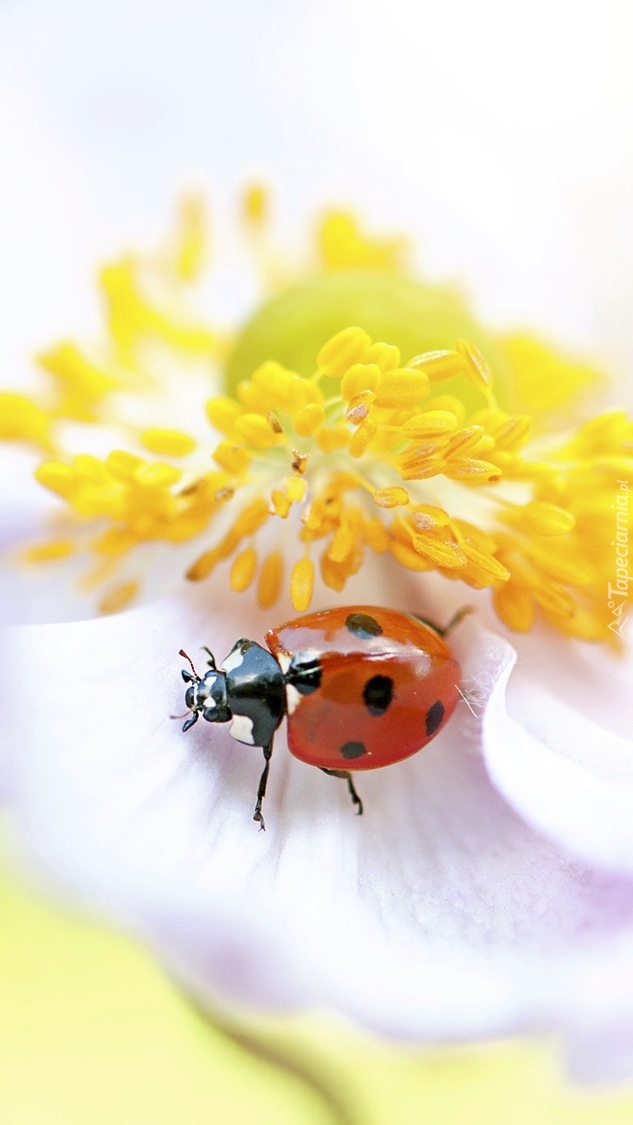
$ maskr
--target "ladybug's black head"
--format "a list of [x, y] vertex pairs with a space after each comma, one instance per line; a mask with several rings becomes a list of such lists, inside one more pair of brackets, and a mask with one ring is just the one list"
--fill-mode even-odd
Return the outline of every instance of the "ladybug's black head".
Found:
[[227, 701], [226, 674], [215, 667], [215, 662], [211, 653], [209, 663], [211, 668], [203, 677], [199, 677], [186, 653], [180, 652], [191, 664], [191, 670], [182, 669], [182, 678], [188, 685], [185, 695], [185, 705], [192, 713], [182, 726], [184, 732], [196, 723], [200, 715], [209, 722], [226, 722], [233, 717]]

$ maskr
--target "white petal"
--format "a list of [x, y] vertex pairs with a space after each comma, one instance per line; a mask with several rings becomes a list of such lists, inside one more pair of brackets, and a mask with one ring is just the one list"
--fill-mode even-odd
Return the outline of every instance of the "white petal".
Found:
[[[289, 758], [279, 737], [266, 804], [267, 833], [258, 832], [250, 818], [262, 762], [258, 750], [234, 744], [224, 729], [200, 723], [186, 736], [168, 715], [182, 710], [181, 645], [196, 658], [199, 645], [210, 641], [221, 659], [237, 635], [261, 636], [266, 623], [242, 596], [225, 595], [215, 611], [207, 588], [181, 599], [104, 620], [14, 630], [5, 640], [5, 719], [11, 741], [13, 799], [24, 838], [36, 862], [83, 901], [114, 916], [146, 937], [199, 994], [276, 1007], [331, 1006], [375, 1029], [403, 1038], [451, 1038], [565, 1024], [583, 1005], [587, 982], [571, 997], [579, 966], [599, 960], [604, 943], [633, 932], [633, 884], [585, 870], [520, 821], [489, 784], [479, 753], [481, 721], [464, 704], [426, 751], [394, 767], [358, 778], [366, 815], [355, 817], [343, 784]], [[485, 721], [514, 657], [506, 642], [466, 622], [453, 641], [462, 659], [465, 687]]]
[[517, 668], [506, 705], [505, 682], [498, 683], [484, 720], [483, 754], [491, 779], [512, 805], [527, 821], [571, 854], [588, 863], [633, 875], [633, 743], [592, 722], [527, 673]]

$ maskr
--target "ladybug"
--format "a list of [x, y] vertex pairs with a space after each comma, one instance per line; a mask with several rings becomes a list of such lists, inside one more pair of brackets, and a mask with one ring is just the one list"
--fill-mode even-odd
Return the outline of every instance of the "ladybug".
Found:
[[288, 717], [288, 746], [292, 755], [332, 776], [346, 780], [352, 801], [361, 815], [364, 808], [352, 781], [352, 772], [379, 768], [402, 760], [417, 752], [437, 734], [454, 710], [459, 697], [460, 668], [444, 638], [472, 607], [463, 607], [443, 629], [418, 616], [382, 608], [355, 606], [326, 610], [294, 619], [265, 634], [267, 649], [250, 639], [238, 639], [219, 668], [207, 647], [209, 671], [199, 677], [188, 654], [179, 650], [191, 667], [181, 671], [187, 685], [185, 703], [191, 714], [182, 726], [185, 732], [201, 717], [213, 723], [231, 722], [230, 733], [239, 743], [262, 747], [265, 765], [259, 782], [253, 819], [264, 829], [263, 806], [275, 734], [284, 716]]

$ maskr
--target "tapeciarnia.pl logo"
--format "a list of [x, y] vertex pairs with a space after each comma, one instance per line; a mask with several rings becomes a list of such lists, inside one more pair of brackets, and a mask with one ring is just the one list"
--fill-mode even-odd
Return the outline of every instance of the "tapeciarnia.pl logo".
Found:
[[618, 481], [618, 490], [613, 507], [615, 511], [615, 539], [611, 542], [615, 549], [616, 566], [615, 571], [615, 582], [608, 583], [608, 606], [611, 611], [612, 617], [608, 627], [622, 638], [624, 637], [623, 628], [628, 616], [624, 611], [627, 606], [631, 578], [628, 567], [629, 561], [629, 504], [630, 486], [628, 481]]

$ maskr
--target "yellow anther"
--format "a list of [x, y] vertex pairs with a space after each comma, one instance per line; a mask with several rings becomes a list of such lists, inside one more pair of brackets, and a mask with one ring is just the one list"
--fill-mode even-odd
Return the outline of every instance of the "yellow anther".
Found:
[[496, 449], [513, 451], [520, 448], [528, 441], [533, 427], [532, 418], [527, 415], [518, 415], [510, 418], [494, 435], [494, 443]]
[[394, 558], [402, 565], [411, 570], [421, 572], [432, 570], [436, 565], [431, 558], [422, 555], [416, 551], [407, 543], [395, 539], [390, 542], [390, 551]]
[[310, 403], [298, 410], [292, 417], [292, 425], [297, 436], [306, 438], [311, 437], [320, 426], [322, 426], [325, 420], [325, 412], [322, 405], [314, 403]]
[[377, 553], [382, 553], [389, 549], [389, 545], [390, 541], [387, 529], [381, 519], [375, 518], [366, 520], [363, 526], [363, 531], [365, 540], [372, 550]]
[[384, 373], [374, 401], [375, 406], [381, 408], [411, 408], [421, 401], [428, 395], [430, 387], [429, 381], [425, 372], [406, 368], [401, 368]]
[[199, 195], [191, 193], [181, 197], [179, 209], [174, 261], [176, 276], [187, 282], [195, 281], [201, 273], [205, 258], [207, 239], [207, 221], [204, 201]]
[[42, 368], [59, 380], [67, 390], [77, 396], [92, 401], [100, 398], [117, 386], [117, 380], [110, 374], [97, 367], [85, 358], [73, 342], [64, 341], [49, 351], [38, 354], [35, 359]]
[[327, 453], [346, 448], [350, 443], [350, 432], [343, 426], [335, 426], [333, 427], [324, 427], [316, 433], [315, 440], [317, 445], [320, 450]]
[[257, 498], [244, 508], [238, 517], [234, 525], [233, 532], [238, 539], [255, 533], [266, 521], [269, 515], [269, 509], [267, 501], [262, 498]]
[[510, 572], [499, 560], [485, 551], [471, 541], [465, 539], [460, 542], [461, 549], [468, 559], [486, 578], [488, 582], [506, 582], [510, 577]]
[[409, 495], [406, 489], [396, 486], [376, 490], [373, 494], [373, 499], [377, 506], [381, 508], [388, 509], [408, 504], [409, 502]]
[[400, 350], [394, 345], [390, 345], [383, 342], [377, 342], [372, 345], [367, 354], [365, 362], [368, 364], [377, 364], [382, 372], [393, 370], [400, 366], [401, 358]]
[[554, 584], [541, 585], [534, 589], [534, 596], [546, 613], [550, 614], [555, 618], [573, 618], [576, 611], [576, 603], [571, 593], [562, 587]]
[[152, 428], [143, 432], [140, 439], [145, 448], [156, 454], [165, 456], [182, 457], [192, 452], [196, 446], [196, 442], [189, 434], [177, 430], [157, 428]]
[[454, 413], [443, 410], [432, 409], [414, 416], [403, 425], [402, 432], [405, 437], [412, 439], [421, 439], [450, 434], [456, 429], [458, 420]]
[[343, 211], [330, 211], [324, 216], [318, 231], [318, 243], [324, 267], [331, 270], [365, 269], [387, 271], [395, 271], [402, 268], [402, 259], [408, 244], [402, 237], [390, 238], [368, 236], [362, 231], [355, 214]]
[[446, 463], [443, 471], [449, 478], [471, 484], [484, 484], [498, 481], [501, 477], [501, 472], [497, 466], [485, 461], [472, 458], [457, 458]]
[[76, 471], [78, 476], [91, 483], [101, 484], [107, 480], [108, 474], [104, 462], [98, 458], [90, 454], [78, 454], [72, 458], [73, 467]]
[[247, 223], [255, 227], [263, 227], [268, 219], [270, 202], [268, 185], [262, 182], [254, 182], [246, 187], [242, 197], [242, 214]]
[[284, 484], [286, 495], [291, 503], [302, 502], [306, 494], [308, 485], [304, 477], [296, 475], [284, 478]]
[[423, 532], [412, 534], [411, 541], [414, 550], [425, 558], [431, 561], [437, 566], [444, 569], [456, 569], [465, 566], [467, 560], [465, 554], [458, 545], [450, 540], [442, 538], [438, 535]]
[[357, 395], [350, 400], [345, 416], [346, 421], [354, 425], [358, 425], [368, 416], [370, 408], [375, 396], [374, 392], [367, 390]]
[[412, 527], [417, 531], [426, 531], [431, 530], [436, 527], [443, 527], [448, 524], [450, 518], [447, 512], [440, 508], [432, 505], [419, 504], [415, 506], [411, 511], [409, 515], [409, 521]]
[[280, 435], [276, 433], [267, 418], [255, 413], [246, 413], [235, 421], [235, 432], [243, 441], [257, 449], [266, 449], [280, 441]]
[[350, 576], [350, 572], [346, 562], [338, 562], [330, 558], [327, 552], [322, 554], [320, 561], [320, 568], [322, 580], [327, 587], [341, 593], [345, 587], [347, 580]]
[[67, 557], [73, 553], [75, 549], [75, 545], [70, 539], [53, 539], [28, 546], [23, 552], [22, 556], [25, 562], [32, 563], [38, 563], [52, 561], [57, 561]]
[[446, 411], [453, 414], [456, 418], [458, 427], [462, 427], [466, 419], [466, 409], [463, 402], [457, 396], [445, 394], [447, 395], [439, 395], [433, 398], [433, 409]]
[[485, 434], [484, 426], [479, 425], [472, 425], [458, 431], [451, 436], [444, 450], [444, 454], [447, 459], [455, 459], [455, 457], [462, 457], [467, 453], [477, 448], [478, 452], [488, 451], [494, 447], [494, 441], [490, 436]]
[[575, 525], [575, 519], [572, 513], [562, 507], [546, 501], [533, 501], [516, 510], [516, 517], [522, 530], [544, 536], [553, 536], [568, 533]]
[[168, 464], [159, 462], [149, 462], [143, 464], [135, 471], [134, 479], [137, 484], [144, 488], [168, 488], [179, 481], [182, 476], [182, 471]]
[[350, 366], [356, 363], [363, 363], [371, 346], [371, 340], [368, 334], [359, 327], [351, 327], [343, 330], [329, 339], [320, 350], [317, 356], [317, 368], [325, 374], [332, 377], [342, 377]]
[[533, 626], [535, 614], [535, 604], [533, 596], [526, 588], [510, 579], [507, 583], [495, 589], [493, 595], [493, 604], [498, 615], [510, 629], [522, 633], [528, 633]]
[[13, 392], [0, 392], [0, 440], [20, 440], [32, 442], [43, 447], [47, 451], [51, 451], [51, 420], [50, 415], [27, 397]]
[[[421, 442], [417, 442], [406, 448], [398, 457], [396, 462], [401, 476], [405, 479], [417, 479], [418, 472], [424, 472], [425, 476], [442, 471], [443, 465], [442, 454], [447, 440], [441, 437]], [[425, 471], [430, 465], [433, 469], [433, 473], [429, 474]]]
[[622, 439], [629, 420], [625, 411], [614, 411], [605, 413], [594, 418], [581, 427], [571, 444], [575, 450], [581, 450], [586, 455], [590, 453], [604, 453], [610, 446], [613, 451]]
[[290, 580], [290, 591], [292, 603], [295, 610], [300, 613], [308, 609], [312, 598], [314, 582], [314, 566], [309, 558], [305, 557], [296, 562], [292, 568]]
[[99, 612], [103, 614], [111, 614], [116, 613], [126, 608], [134, 599], [137, 595], [139, 590], [139, 583], [136, 581], [128, 581], [117, 586], [106, 594], [101, 600], [99, 604]]
[[429, 380], [433, 384], [445, 381], [459, 375], [467, 374], [467, 363], [464, 356], [455, 350], [435, 350], [418, 355], [408, 361], [407, 367], [424, 372]]
[[237, 592], [242, 592], [249, 588], [255, 576], [257, 565], [257, 554], [254, 547], [250, 546], [235, 556], [230, 572], [230, 585], [233, 590]]
[[77, 475], [72, 467], [62, 462], [52, 460], [41, 463], [35, 471], [35, 477], [39, 483], [65, 498], [69, 499], [77, 487]]
[[368, 417], [361, 423], [351, 437], [349, 444], [349, 451], [351, 456], [355, 458], [359, 458], [366, 452], [374, 437], [377, 431], [377, 423]]
[[467, 362], [466, 373], [469, 380], [475, 388], [485, 394], [489, 392], [493, 383], [493, 377], [492, 372], [487, 362], [479, 350], [472, 344], [460, 338], [456, 343], [456, 350]]
[[138, 469], [145, 463], [141, 457], [124, 450], [117, 449], [112, 451], [107, 457], [105, 463], [108, 472], [119, 480], [129, 482], [133, 480]]
[[355, 530], [351, 523], [347, 522], [339, 525], [326, 552], [328, 558], [333, 562], [341, 563], [347, 558], [355, 544]]
[[128, 529], [123, 529], [116, 527], [111, 527], [101, 535], [94, 539], [92, 545], [94, 550], [98, 553], [105, 556], [116, 557], [125, 553], [138, 544], [138, 537]]
[[187, 579], [191, 581], [199, 581], [207, 578], [217, 564], [221, 561], [224, 556], [218, 548], [213, 548], [206, 551], [190, 566], [186, 572]]
[[496, 554], [499, 546], [497, 539], [495, 538], [480, 527], [460, 518], [451, 518], [449, 522], [457, 540], [460, 544], [464, 542], [469, 542], [475, 545], [483, 552], [490, 555]]
[[243, 412], [239, 404], [233, 399], [226, 397], [220, 397], [209, 400], [206, 405], [206, 412], [210, 422], [218, 431], [230, 437], [234, 435], [236, 421], [241, 416]]
[[566, 558], [560, 553], [553, 553], [552, 549], [547, 549], [533, 545], [528, 548], [527, 552], [530, 559], [539, 570], [556, 582], [569, 586], [580, 587], [587, 585], [594, 576], [593, 569], [589, 562], [575, 558]]
[[286, 519], [291, 509], [291, 502], [285, 493], [278, 489], [273, 489], [271, 495], [271, 502], [272, 512], [282, 519]]
[[271, 608], [278, 600], [280, 595], [283, 576], [283, 558], [281, 552], [276, 551], [265, 557], [260, 570], [258, 586], [258, 603], [263, 608]]
[[340, 392], [341, 398], [344, 402], [348, 403], [357, 396], [367, 391], [377, 391], [381, 381], [381, 368], [375, 363], [357, 363], [350, 366], [341, 379]]
[[241, 446], [227, 440], [220, 443], [216, 448], [213, 454], [213, 458], [218, 465], [229, 473], [239, 476], [247, 469], [251, 461], [252, 455], [248, 450]]

